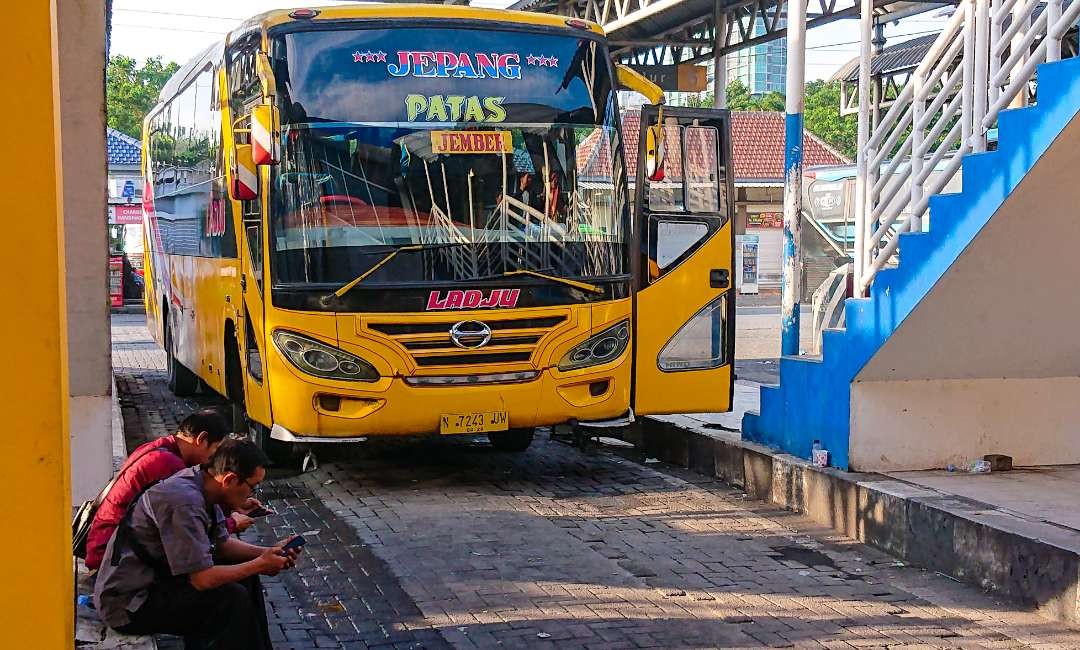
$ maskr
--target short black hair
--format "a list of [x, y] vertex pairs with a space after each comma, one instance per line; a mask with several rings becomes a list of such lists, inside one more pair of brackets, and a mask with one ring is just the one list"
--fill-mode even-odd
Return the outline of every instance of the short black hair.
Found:
[[246, 480], [255, 474], [259, 467], [265, 468], [270, 465], [270, 461], [261, 449], [251, 441], [230, 438], [224, 440], [207, 462], [202, 467], [204, 471], [213, 476], [219, 476], [229, 473], [234, 473], [242, 480]]
[[178, 428], [178, 433], [192, 437], [196, 437], [202, 432], [206, 431], [208, 443], [214, 443], [223, 440], [229, 435], [231, 427], [226, 419], [220, 412], [213, 409], [204, 409], [189, 415], [182, 420]]

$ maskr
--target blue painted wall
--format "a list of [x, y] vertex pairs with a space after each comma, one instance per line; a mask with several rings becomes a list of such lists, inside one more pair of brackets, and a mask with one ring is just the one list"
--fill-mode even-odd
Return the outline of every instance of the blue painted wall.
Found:
[[1038, 67], [1038, 104], [1032, 107], [1006, 111], [1000, 114], [998, 151], [965, 156], [962, 164], [963, 192], [956, 194], [935, 196], [930, 199], [930, 232], [901, 234], [901, 262], [898, 268], [880, 271], [867, 298], [846, 301], [846, 330], [824, 333], [821, 360], [786, 356], [780, 362], [780, 385], [761, 387], [760, 413], [747, 413], [743, 419], [743, 437], [806, 458], [815, 439], [831, 452], [831, 465], [848, 470], [851, 382], [897, 327], [915, 308], [978, 233], [1069, 122], [1080, 112], [1080, 57]]

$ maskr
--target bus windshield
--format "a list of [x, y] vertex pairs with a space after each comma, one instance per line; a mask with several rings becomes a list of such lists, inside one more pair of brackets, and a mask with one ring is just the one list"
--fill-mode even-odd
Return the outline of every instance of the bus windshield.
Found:
[[282, 122], [282, 160], [274, 170], [270, 189], [272, 269], [275, 285], [342, 285], [363, 275], [363, 285], [425, 285], [497, 278], [514, 271], [531, 271], [564, 278], [609, 278], [628, 274], [629, 219], [623, 164], [606, 50], [593, 38], [566, 33], [437, 27], [296, 31], [274, 37], [273, 62]]

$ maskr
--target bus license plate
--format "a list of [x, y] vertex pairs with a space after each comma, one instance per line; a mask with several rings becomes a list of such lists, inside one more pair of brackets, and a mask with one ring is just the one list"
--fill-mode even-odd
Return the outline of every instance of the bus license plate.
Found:
[[465, 434], [495, 432], [508, 430], [508, 419], [506, 411], [497, 411], [493, 412], [479, 412], [460, 414], [445, 414], [441, 415], [440, 434]]

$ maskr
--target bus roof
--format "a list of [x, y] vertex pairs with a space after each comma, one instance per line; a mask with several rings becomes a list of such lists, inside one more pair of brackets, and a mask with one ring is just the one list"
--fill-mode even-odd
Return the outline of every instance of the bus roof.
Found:
[[[319, 13], [311, 18], [293, 18], [296, 8], [272, 10], [248, 19], [229, 35], [229, 41], [256, 28], [266, 29], [292, 22], [309, 22], [313, 24], [325, 21], [371, 18], [388, 18], [417, 19], [436, 18], [507, 22], [540, 26], [569, 28], [566, 17], [540, 13], [481, 8], [458, 5], [448, 5], [401, 3], [364, 3], [326, 7], [309, 7]], [[585, 28], [594, 33], [604, 35], [603, 31], [599, 25], [588, 21], [580, 21]]]

